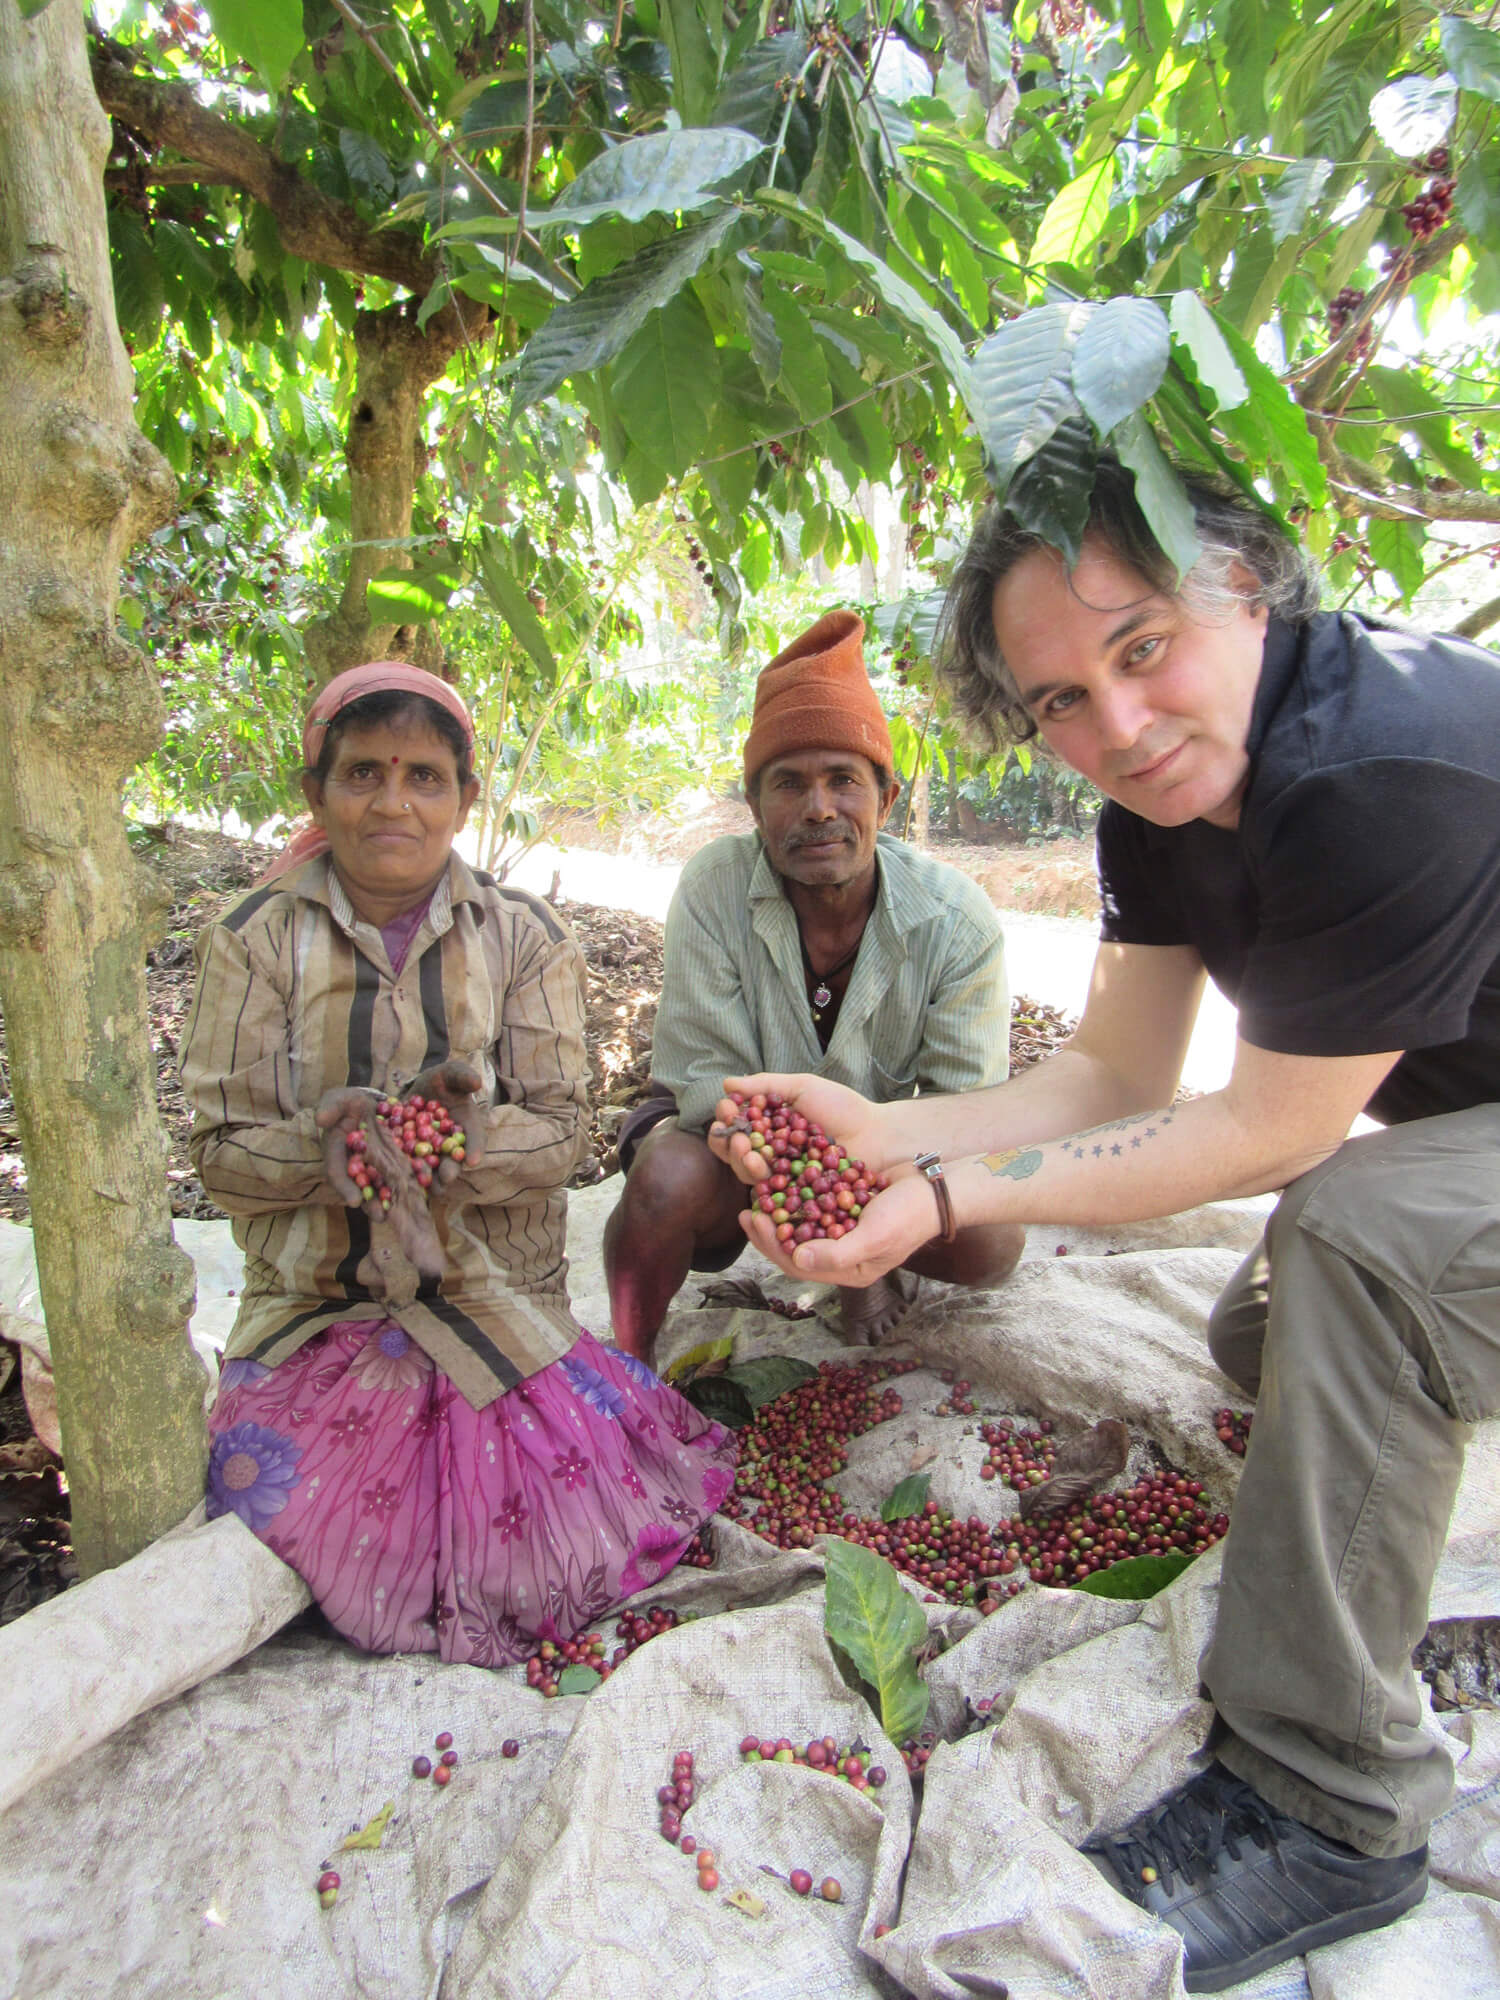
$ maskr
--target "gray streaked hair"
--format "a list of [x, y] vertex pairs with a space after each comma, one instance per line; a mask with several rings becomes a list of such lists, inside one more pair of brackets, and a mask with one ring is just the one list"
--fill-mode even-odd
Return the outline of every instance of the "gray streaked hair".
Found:
[[[1265, 610], [1291, 624], [1305, 623], [1320, 607], [1320, 579], [1309, 558], [1268, 515], [1229, 484], [1177, 468], [1193, 512], [1202, 552], [1179, 586], [1175, 567], [1156, 541], [1135, 496], [1133, 475], [1117, 460], [1107, 456], [1098, 462], [1086, 533], [1141, 576], [1154, 592], [1180, 599], [1194, 617], [1207, 624], [1228, 618], [1239, 604]], [[993, 607], [996, 588], [1024, 556], [1052, 546], [993, 501], [978, 522], [947, 590], [936, 653], [938, 670], [965, 730], [991, 755], [1005, 742], [1026, 742], [1039, 731], [1026, 710], [995, 636]], [[1237, 586], [1232, 573], [1237, 565], [1255, 578], [1253, 591]]]

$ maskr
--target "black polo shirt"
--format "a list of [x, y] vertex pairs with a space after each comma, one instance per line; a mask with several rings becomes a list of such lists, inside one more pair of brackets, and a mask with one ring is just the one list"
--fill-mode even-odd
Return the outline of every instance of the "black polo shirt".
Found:
[[1348, 614], [1321, 613], [1301, 628], [1270, 620], [1248, 742], [1251, 770], [1239, 826], [1230, 832], [1201, 821], [1162, 829], [1109, 801], [1100, 816], [1097, 843], [1105, 941], [1195, 947], [1214, 981], [1238, 1006], [1241, 1038], [1269, 1051], [1316, 1056], [1353, 1056], [1394, 1049], [1407, 1051], [1367, 1108], [1391, 1124], [1500, 1099], [1500, 659], [1481, 647]]

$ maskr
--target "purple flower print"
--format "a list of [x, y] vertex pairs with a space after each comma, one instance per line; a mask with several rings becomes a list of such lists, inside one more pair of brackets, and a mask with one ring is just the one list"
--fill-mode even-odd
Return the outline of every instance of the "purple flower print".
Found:
[[399, 1509], [401, 1498], [400, 1488], [377, 1478], [373, 1486], [364, 1490], [362, 1494], [362, 1512], [367, 1515], [373, 1514], [382, 1520], [387, 1520]]
[[298, 1475], [295, 1469], [303, 1451], [285, 1436], [252, 1422], [242, 1422], [215, 1436], [212, 1445], [207, 1479], [206, 1512], [210, 1520], [232, 1511], [256, 1534], [285, 1508]]
[[625, 1400], [623, 1393], [608, 1382], [600, 1372], [580, 1362], [565, 1358], [559, 1364], [575, 1394], [588, 1406], [612, 1422], [618, 1420], [624, 1412]]
[[704, 1471], [701, 1477], [701, 1488], [705, 1505], [712, 1513], [717, 1511], [734, 1485], [734, 1474], [725, 1467], [713, 1466]]
[[675, 1495], [664, 1495], [661, 1503], [662, 1511], [672, 1519], [684, 1523], [697, 1523], [699, 1510], [691, 1506]]
[[629, 1596], [653, 1586], [674, 1566], [685, 1544], [684, 1536], [658, 1524], [650, 1524], [643, 1528], [621, 1573], [620, 1586], [622, 1594]]
[[218, 1388], [221, 1396], [239, 1388], [258, 1384], [272, 1372], [270, 1368], [263, 1364], [248, 1358], [236, 1358], [223, 1363], [220, 1373]]
[[492, 1519], [491, 1524], [499, 1533], [502, 1542], [521, 1538], [529, 1513], [520, 1496], [509, 1496], [502, 1504], [500, 1510]]
[[586, 1476], [592, 1461], [580, 1453], [577, 1446], [572, 1445], [566, 1454], [559, 1452], [553, 1453], [556, 1463], [550, 1477], [563, 1480], [567, 1490], [571, 1492], [588, 1484]]
[[351, 1364], [350, 1375], [365, 1389], [380, 1392], [404, 1391], [422, 1382], [432, 1371], [432, 1362], [398, 1323], [392, 1321], [384, 1324], [362, 1349]]
[[646, 1489], [634, 1466], [627, 1461], [620, 1475], [620, 1480], [626, 1491], [633, 1497], [640, 1498], [645, 1497]]
[[637, 1357], [617, 1349], [614, 1355], [615, 1361], [638, 1387], [648, 1391], [661, 1387], [661, 1380], [647, 1364]]

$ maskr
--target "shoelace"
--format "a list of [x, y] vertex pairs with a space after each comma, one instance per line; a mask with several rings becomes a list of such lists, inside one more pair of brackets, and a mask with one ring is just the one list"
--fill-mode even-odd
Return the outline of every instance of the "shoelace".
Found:
[[1237, 1860], [1240, 1855], [1239, 1839], [1246, 1835], [1264, 1850], [1274, 1851], [1279, 1865], [1286, 1869], [1279, 1849], [1277, 1820], [1272, 1808], [1242, 1781], [1208, 1772], [1160, 1807], [1145, 1813], [1115, 1836], [1098, 1842], [1128, 1892], [1140, 1897], [1144, 1869], [1152, 1868], [1166, 1893], [1171, 1894], [1175, 1875], [1206, 1878], [1222, 1850]]

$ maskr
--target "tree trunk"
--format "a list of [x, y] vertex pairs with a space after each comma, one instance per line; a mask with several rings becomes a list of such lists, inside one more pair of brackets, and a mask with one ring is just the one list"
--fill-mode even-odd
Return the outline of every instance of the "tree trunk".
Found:
[[150, 662], [116, 634], [116, 582], [123, 553], [173, 512], [176, 482], [133, 423], [133, 376], [115, 324], [102, 180], [110, 129], [90, 83], [81, 0], [58, 0], [24, 23], [15, 0], [0, 0], [0, 488], [6, 495], [0, 560], [0, 977], [14, 1099], [29, 1183], [41, 1296], [52, 1349], [79, 1564], [85, 1575], [124, 1560], [189, 1511], [203, 1494], [205, 1377], [185, 1334], [194, 1295], [194, 1266], [173, 1242], [147, 1018], [144, 918], [164, 900], [130, 852], [120, 806], [122, 780], [160, 738], [160, 697]]
[[434, 315], [420, 331], [416, 325], [417, 300], [358, 315], [355, 337], [357, 364], [354, 402], [344, 451], [350, 474], [351, 542], [348, 574], [338, 611], [308, 627], [304, 637], [316, 681], [321, 685], [346, 668], [383, 658], [404, 658], [436, 672], [441, 658], [440, 638], [434, 624], [378, 625], [370, 622], [366, 586], [384, 570], [412, 566], [411, 549], [400, 545], [410, 536], [415, 487], [426, 458], [420, 432], [427, 388], [444, 373], [465, 338], [462, 322], [451, 304]]

